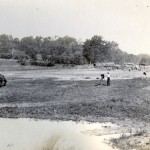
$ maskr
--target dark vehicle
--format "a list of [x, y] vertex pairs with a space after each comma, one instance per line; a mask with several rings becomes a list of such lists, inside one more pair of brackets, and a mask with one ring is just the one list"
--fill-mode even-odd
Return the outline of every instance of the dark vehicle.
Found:
[[7, 81], [4, 75], [0, 74], [0, 87], [5, 86], [6, 86]]

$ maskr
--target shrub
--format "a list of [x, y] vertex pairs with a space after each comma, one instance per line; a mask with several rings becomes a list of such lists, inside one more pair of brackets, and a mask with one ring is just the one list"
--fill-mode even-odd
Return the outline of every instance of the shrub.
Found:
[[24, 57], [20, 57], [18, 60], [18, 64], [19, 63], [22, 65], [26, 65], [26, 60], [28, 60]]
[[18, 64], [19, 63], [22, 65], [26, 65], [26, 60], [27, 62], [28, 56], [25, 54], [21, 54], [23, 55], [18, 55], [14, 58], [18, 60]]
[[10, 53], [0, 53], [0, 58], [9, 59], [11, 59], [12, 58], [12, 54]]
[[54, 63], [48, 62], [47, 64], [47, 68], [48, 67], [54, 66]]
[[23, 60], [19, 63], [22, 65], [26, 65], [26, 60]]
[[54, 66], [54, 64], [49, 62], [39, 61], [31, 61], [30, 64], [36, 66], [45, 66], [49, 67]]
[[30, 64], [36, 66], [37, 64], [37, 62], [35, 61], [30, 61]]

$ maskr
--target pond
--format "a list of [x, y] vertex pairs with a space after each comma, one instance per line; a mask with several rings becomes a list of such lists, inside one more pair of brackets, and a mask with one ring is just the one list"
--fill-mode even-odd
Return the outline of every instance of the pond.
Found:
[[105, 150], [114, 150], [110, 145], [106, 144], [105, 140], [118, 135], [109, 134], [105, 134], [104, 128], [108, 126], [115, 126], [114, 124], [108, 123], [92, 123], [84, 122], [62, 121], [57, 121], [44, 120], [22, 119], [7, 119], [1, 118], [0, 121], [0, 149], [3, 150]]

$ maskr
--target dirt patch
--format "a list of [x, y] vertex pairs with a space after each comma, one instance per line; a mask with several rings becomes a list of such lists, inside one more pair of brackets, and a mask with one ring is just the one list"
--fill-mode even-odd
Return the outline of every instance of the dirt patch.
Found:
[[133, 133], [126, 135], [128, 134], [123, 134], [119, 137], [121, 138], [115, 138], [111, 139], [112, 146], [116, 147], [122, 150], [148, 150], [150, 149], [150, 133], [146, 133], [142, 130], [140, 131], [135, 132], [137, 133], [131, 134]]

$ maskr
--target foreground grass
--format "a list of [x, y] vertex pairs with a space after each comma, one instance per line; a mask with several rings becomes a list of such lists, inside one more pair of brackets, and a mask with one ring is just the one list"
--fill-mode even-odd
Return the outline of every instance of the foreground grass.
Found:
[[126, 119], [126, 118], [139, 120], [149, 122], [150, 116], [150, 91], [143, 89], [150, 86], [150, 82], [149, 79], [142, 79], [120, 80], [116, 80], [112, 82], [110, 87], [100, 85], [95, 87], [98, 81], [56, 81], [50, 78], [48, 79], [42, 79], [32, 80], [28, 79], [12, 80], [9, 81], [7, 86], [0, 89], [0, 105], [1, 103], [0, 112], [0, 117], [10, 117], [14, 118], [19, 117], [25, 117], [45, 119], [60, 120], [79, 120], [98, 121], [102, 118], [116, 118], [122, 120]]

